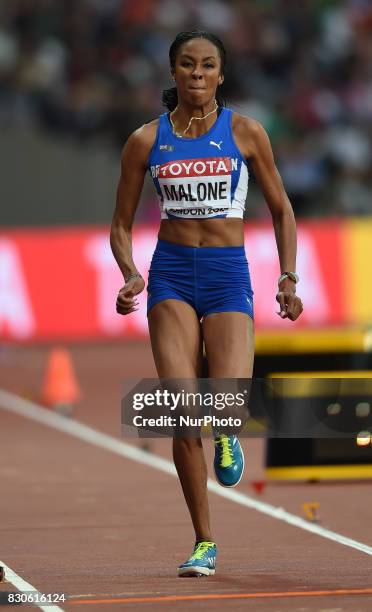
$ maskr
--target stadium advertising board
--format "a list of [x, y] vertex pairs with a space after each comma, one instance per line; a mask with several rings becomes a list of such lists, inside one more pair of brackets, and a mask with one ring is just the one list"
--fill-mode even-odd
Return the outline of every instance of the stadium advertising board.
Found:
[[[2, 339], [18, 341], [61, 339], [137, 338], [147, 336], [146, 305], [146, 291], [139, 296], [140, 310], [128, 317], [118, 316], [115, 311], [116, 294], [123, 281], [110, 250], [108, 228], [71, 227], [55, 229], [15, 230], [0, 233], [0, 331]], [[372, 289], [365, 283], [358, 283], [372, 254], [372, 241], [367, 237], [372, 235], [372, 221], [368, 220], [359, 223], [354, 221], [336, 221], [300, 223], [298, 227], [298, 271], [301, 280], [298, 290], [304, 304], [304, 314], [295, 324], [280, 319], [276, 314], [277, 306], [275, 301], [276, 283], [279, 272], [278, 260], [272, 227], [267, 224], [247, 224], [245, 242], [255, 296], [255, 319], [257, 329], [276, 329], [294, 325], [299, 328], [366, 323], [372, 311]], [[145, 279], [156, 241], [156, 229], [151, 226], [140, 226], [134, 230], [134, 259]]]

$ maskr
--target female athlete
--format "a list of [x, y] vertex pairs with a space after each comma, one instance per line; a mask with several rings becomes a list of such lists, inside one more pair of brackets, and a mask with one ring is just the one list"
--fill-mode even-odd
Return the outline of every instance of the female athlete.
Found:
[[[275, 165], [269, 139], [263, 127], [256, 121], [225, 108], [218, 90], [224, 79], [226, 54], [222, 41], [210, 33], [198, 31], [179, 33], [170, 47], [170, 70], [176, 86], [163, 92], [163, 101], [169, 111], [135, 131], [125, 144], [122, 155], [122, 168], [111, 232], [111, 248], [126, 283], [119, 292], [116, 307], [118, 314], [127, 315], [138, 309], [137, 295], [144, 290], [145, 284], [132, 258], [131, 233], [146, 171], [150, 171], [158, 196], [161, 212], [161, 221], [157, 244], [150, 267], [148, 289], [148, 322], [155, 364], [160, 378], [196, 379], [201, 376], [204, 341], [210, 378], [251, 378], [254, 350], [253, 313], [253, 295], [244, 247], [243, 216], [248, 185], [248, 159], [272, 215], [281, 271], [276, 298], [280, 306], [279, 317], [296, 320], [302, 312], [302, 302], [296, 294], [296, 227], [292, 208]], [[201, 438], [173, 438], [173, 457], [195, 531], [196, 542], [192, 556], [177, 569], [180, 576], [207, 576], [215, 573], [217, 548], [211, 534], [207, 493], [207, 471]], [[215, 438], [214, 470], [218, 481], [225, 486], [235, 486], [241, 478], [244, 466], [242, 449], [236, 436], [220, 435]]]

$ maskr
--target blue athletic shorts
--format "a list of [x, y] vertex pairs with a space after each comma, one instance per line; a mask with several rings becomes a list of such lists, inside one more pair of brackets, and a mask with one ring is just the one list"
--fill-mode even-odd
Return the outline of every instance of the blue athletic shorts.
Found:
[[153, 255], [149, 272], [147, 313], [159, 302], [169, 299], [181, 300], [193, 307], [200, 319], [212, 313], [223, 312], [242, 312], [248, 314], [253, 320], [253, 296], [247, 259], [245, 253], [244, 246], [222, 247], [190, 247], [159, 240]]

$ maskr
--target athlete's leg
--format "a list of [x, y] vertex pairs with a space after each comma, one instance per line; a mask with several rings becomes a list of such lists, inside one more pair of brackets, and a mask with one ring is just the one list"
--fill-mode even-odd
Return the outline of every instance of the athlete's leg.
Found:
[[203, 334], [208, 362], [209, 374], [210, 378], [249, 378], [252, 376], [254, 356], [254, 334], [253, 321], [247, 314], [240, 312], [220, 312], [210, 314], [203, 319]]
[[[154, 358], [159, 378], [181, 378], [195, 379], [201, 375], [202, 359], [202, 341], [201, 326], [193, 307], [182, 301], [171, 299], [157, 303], [150, 311], [148, 316], [151, 341]], [[174, 437], [173, 442], [173, 455], [175, 464], [194, 527], [197, 540], [211, 540], [209, 513], [207, 494], [207, 471], [201, 438], [180, 438]]]
[[[237, 379], [252, 377], [254, 346], [253, 323], [251, 318], [243, 312], [221, 312], [208, 315], [204, 318], [203, 329], [210, 377], [216, 379], [232, 379], [228, 381], [223, 381], [221, 388], [218, 381], [214, 382], [215, 391], [234, 393], [242, 392]], [[215, 428], [215, 447], [214, 470], [218, 481], [221, 485], [229, 487], [237, 485], [241, 480], [244, 470], [244, 454], [235, 431], [235, 435], [229, 435]], [[240, 424], [239, 430], [245, 424], [248, 414], [245, 406], [237, 406], [225, 408], [223, 416], [237, 419]]]

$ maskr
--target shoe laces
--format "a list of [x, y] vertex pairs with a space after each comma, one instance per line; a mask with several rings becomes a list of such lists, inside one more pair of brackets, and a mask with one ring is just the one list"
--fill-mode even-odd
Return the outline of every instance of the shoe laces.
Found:
[[206, 541], [204, 541], [197, 544], [196, 545], [193, 553], [191, 557], [190, 556], [190, 560], [198, 559], [202, 559], [205, 554], [210, 548], [214, 548], [215, 544], [212, 542]]
[[231, 446], [231, 437], [224, 434], [222, 434], [215, 439], [215, 444], [220, 447], [221, 454], [220, 461], [220, 466], [224, 468], [229, 467], [234, 463], [232, 447]]

